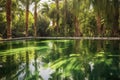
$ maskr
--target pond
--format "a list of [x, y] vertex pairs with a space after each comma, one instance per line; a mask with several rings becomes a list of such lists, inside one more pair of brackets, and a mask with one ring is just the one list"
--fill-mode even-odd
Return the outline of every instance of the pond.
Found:
[[120, 80], [120, 41], [118, 40], [88, 40], [82, 39], [80, 40], [24, 40], [14, 41], [0, 42], [0, 80]]

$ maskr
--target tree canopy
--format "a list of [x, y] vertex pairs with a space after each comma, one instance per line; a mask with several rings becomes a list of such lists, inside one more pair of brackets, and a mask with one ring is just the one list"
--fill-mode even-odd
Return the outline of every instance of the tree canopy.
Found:
[[32, 36], [36, 37], [45, 36], [55, 36], [53, 37], [67, 36], [74, 37], [72, 36], [79, 37], [83, 36], [97, 37], [95, 36], [104, 37], [111, 37], [109, 36], [115, 37], [119, 37], [120, 35], [120, 0], [49, 0], [46, 2], [42, 2], [42, 0], [0, 0], [0, 37], [3, 38], [25, 37]]

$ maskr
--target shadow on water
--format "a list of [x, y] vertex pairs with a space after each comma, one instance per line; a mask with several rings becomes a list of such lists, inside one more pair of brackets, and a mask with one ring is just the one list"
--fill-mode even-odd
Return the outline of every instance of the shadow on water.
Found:
[[0, 79], [3, 80], [120, 80], [120, 53], [119, 55], [120, 49], [120, 42], [119, 40], [115, 41], [116, 40], [40, 40], [34, 41], [30, 40], [32, 41], [21, 41], [0, 43]]

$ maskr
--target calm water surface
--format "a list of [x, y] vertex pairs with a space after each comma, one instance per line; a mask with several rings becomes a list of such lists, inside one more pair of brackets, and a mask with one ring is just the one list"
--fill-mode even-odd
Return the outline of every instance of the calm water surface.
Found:
[[120, 41], [104, 40], [31, 40], [27, 41], [23, 40], [22, 41], [0, 42], [0, 80], [120, 80]]

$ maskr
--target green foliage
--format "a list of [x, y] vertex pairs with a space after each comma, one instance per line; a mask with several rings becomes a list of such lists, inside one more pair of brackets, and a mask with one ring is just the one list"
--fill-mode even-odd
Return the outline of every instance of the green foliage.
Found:
[[97, 25], [96, 24], [95, 16], [92, 11], [87, 12], [89, 11], [84, 12], [86, 13], [80, 14], [82, 15], [81, 18], [81, 30], [83, 34], [83, 36], [96, 36], [97, 32], [96, 31], [97, 26], [96, 28]]
[[[12, 18], [12, 25], [13, 37], [20, 37], [24, 35], [25, 35], [25, 13], [26, 7], [30, 8], [35, 6], [35, 2], [37, 2], [37, 11], [38, 9], [37, 14], [42, 16], [41, 20], [39, 16], [37, 16], [38, 20], [38, 22], [37, 23], [41, 26], [45, 26], [43, 27], [36, 26], [38, 27], [38, 31], [39, 36], [75, 36], [75, 33], [81, 34], [81, 36], [119, 36], [120, 29], [119, 24], [120, 26], [119, 7], [119, 0], [59, 0], [57, 4], [57, 0], [50, 0], [49, 3], [45, 2], [46, 3], [41, 3], [41, 1], [37, 0], [12, 0], [11, 14]], [[6, 9], [6, 1], [4, 0], [0, 0], [0, 33], [2, 37], [6, 37], [6, 13], [5, 15]], [[33, 12], [28, 12], [30, 13], [29, 24], [29, 36], [33, 36], [34, 30], [33, 25], [34, 27], [34, 21]], [[99, 24], [100, 25], [98, 28], [98, 18], [97, 20], [98, 15], [100, 19]], [[56, 35], [57, 26], [58, 25], [59, 27], [58, 33]], [[59, 17], [58, 15], [57, 13], [59, 13]], [[75, 29], [77, 26], [77, 30]], [[101, 32], [98, 31], [100, 30]]]
[[[25, 15], [24, 17], [25, 11], [22, 10], [18, 12], [15, 16], [13, 22], [13, 28], [12, 29], [13, 33], [13, 37], [23, 37], [25, 34]], [[28, 27], [29, 33], [29, 35], [32, 35], [33, 31], [33, 22], [34, 22], [32, 13], [30, 13], [29, 18], [29, 23], [28, 21], [29, 25], [29, 29]]]
[[0, 34], [1, 36], [0, 37], [4, 37], [6, 32], [6, 23], [5, 12], [1, 12], [3, 13], [0, 13]]
[[50, 22], [48, 17], [45, 17], [40, 14], [38, 16], [37, 28], [37, 32], [38, 36], [49, 36], [50, 35], [48, 29]]

